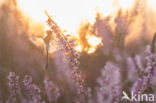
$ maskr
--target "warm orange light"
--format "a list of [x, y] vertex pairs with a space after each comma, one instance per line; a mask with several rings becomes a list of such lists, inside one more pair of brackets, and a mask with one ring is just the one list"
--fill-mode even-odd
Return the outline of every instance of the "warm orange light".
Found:
[[[105, 16], [109, 16], [108, 15], [112, 17], [110, 21], [109, 22], [114, 25], [113, 22], [114, 22], [114, 18], [118, 10], [120, 9], [123, 11], [133, 7], [135, 0], [18, 0], [20, 7], [24, 13], [28, 15], [35, 21], [37, 21], [45, 25], [45, 30], [48, 29], [45, 22], [47, 20], [47, 16], [44, 14], [44, 10], [47, 10], [49, 14], [51, 14], [53, 18], [63, 31], [65, 35], [70, 35], [70, 37], [76, 41], [77, 47], [76, 45], [76, 50], [79, 52], [85, 51], [90, 54], [90, 53], [94, 53], [99, 45], [102, 43], [102, 39], [101, 38], [94, 35], [86, 34], [87, 36], [86, 35], [87, 42], [86, 40], [84, 44], [87, 44], [85, 48], [81, 43], [80, 45], [81, 41], [78, 34], [76, 33], [80, 23], [84, 20], [88, 20], [88, 22], [92, 25], [94, 22], [97, 10]], [[152, 5], [154, 8], [156, 5], [156, 0], [147, 0], [147, 2], [148, 5]], [[142, 0], [145, 1], [146, 1], [146, 0]]]
[[147, 0], [147, 5], [148, 3], [149, 7], [156, 11], [156, 7], [155, 9], [156, 5], [156, 0]]
[[[91, 23], [94, 23], [95, 17], [97, 10], [105, 16], [107, 16], [114, 13], [117, 9], [117, 7], [114, 2], [117, 1], [117, 0], [22, 0], [18, 0], [19, 5], [23, 12], [29, 16], [35, 21], [41, 22], [41, 23], [45, 24], [45, 22], [47, 19], [46, 15], [44, 14], [44, 10], [47, 10], [49, 14], [51, 14], [53, 18], [59, 25], [62, 30], [66, 30], [71, 34], [75, 34], [82, 20], [87, 20]], [[126, 6], [132, 3], [130, 2], [134, 0], [118, 0], [120, 3], [119, 4], [125, 8], [128, 7]]]
[[75, 50], [79, 52], [82, 52], [82, 45], [81, 47], [80, 43], [76, 46]]
[[76, 48], [75, 46], [76, 51], [81, 52], [83, 51], [88, 53], [89, 54], [94, 53], [96, 50], [98, 46], [102, 44], [102, 39], [101, 38], [94, 35], [87, 35], [86, 37], [88, 45], [90, 46], [88, 47], [84, 47], [84, 49], [82, 49], [82, 44], [81, 46], [80, 41], [78, 37], [76, 41], [77, 41], [77, 43]]
[[88, 41], [88, 44], [92, 47], [89, 48], [87, 52], [90, 54], [95, 52], [97, 47], [102, 43], [102, 39], [99, 37], [92, 35], [87, 35], [87, 37], [86, 37]]
[[92, 46], [93, 47], [94, 47], [98, 46], [101, 42], [101, 38], [91, 35], [92, 36], [89, 36], [85, 37], [88, 39], [88, 44]]
[[94, 53], [96, 50], [96, 48], [88, 48], [90, 49], [86, 52], [89, 54]]
[[[18, 0], [19, 5], [22, 10], [25, 14], [29, 16], [35, 21], [40, 22], [44, 24], [47, 19], [46, 15], [44, 14], [44, 10], [47, 10], [49, 14], [51, 14], [53, 18], [59, 25], [62, 30], [67, 30], [70, 34], [74, 34], [77, 32], [77, 28], [78, 28], [81, 21], [83, 20], [87, 20], [91, 22], [95, 21], [94, 20], [95, 15], [96, 11], [97, 1], [95, 0], [89, 1], [91, 0]], [[103, 0], [98, 0], [101, 1]]]
[[118, 8], [122, 8], [120, 9], [125, 10], [131, 8], [133, 5], [135, 0], [116, 0], [116, 6], [117, 4]]

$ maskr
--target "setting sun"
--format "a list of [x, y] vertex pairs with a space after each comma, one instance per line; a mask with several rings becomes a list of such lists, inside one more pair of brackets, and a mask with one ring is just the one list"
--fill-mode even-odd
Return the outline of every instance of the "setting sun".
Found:
[[86, 37], [88, 40], [89, 45], [93, 46], [94, 47], [95, 47], [101, 43], [101, 38], [99, 38], [95, 36], [91, 35], [93, 36], [88, 36]]

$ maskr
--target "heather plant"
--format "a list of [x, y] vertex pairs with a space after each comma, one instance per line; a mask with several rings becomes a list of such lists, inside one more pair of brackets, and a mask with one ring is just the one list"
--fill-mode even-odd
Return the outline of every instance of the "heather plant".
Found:
[[36, 85], [32, 83], [32, 77], [31, 77], [27, 75], [26, 74], [23, 80], [23, 83], [26, 89], [27, 90], [29, 95], [33, 102], [34, 103], [44, 103], [42, 100], [40, 93], [41, 93], [41, 89], [36, 86]]
[[59, 88], [51, 81], [47, 78], [49, 77], [45, 77], [43, 82], [44, 82], [45, 89], [46, 93], [47, 96], [49, 101], [52, 102], [54, 102], [55, 103], [60, 96]]
[[148, 45], [147, 48], [146, 53], [147, 51], [146, 62], [146, 69], [145, 67], [144, 72], [143, 74], [134, 85], [133, 90], [135, 92], [141, 92], [141, 93], [146, 91], [150, 89], [151, 87], [152, 89], [153, 84], [152, 80], [155, 76], [154, 74], [156, 66], [156, 62], [155, 57], [156, 59], [155, 50], [155, 45], [156, 33], [153, 38], [153, 40], [152, 45]]
[[97, 102], [100, 103], [118, 103], [120, 102], [121, 92], [121, 76], [119, 67], [115, 64], [111, 62], [107, 62], [105, 66], [102, 70], [101, 72], [101, 76], [97, 79], [97, 81], [99, 85], [99, 87], [97, 87]]
[[17, 76], [14, 72], [10, 72], [7, 79], [8, 79], [8, 84], [10, 91], [9, 89], [10, 93], [9, 99], [5, 102], [8, 103], [16, 103], [17, 101], [17, 95], [19, 92], [19, 88], [20, 90], [19, 85], [19, 76]]
[[75, 83], [77, 88], [77, 92], [78, 96], [76, 100], [76, 103], [85, 103], [85, 93], [84, 89], [83, 80], [81, 75], [81, 71], [78, 69], [79, 61], [78, 62], [79, 55], [74, 48], [75, 45], [73, 40], [71, 40], [69, 41], [67, 37], [64, 35], [59, 27], [51, 18], [47, 13], [48, 12], [44, 12], [47, 14], [48, 18], [48, 19], [47, 23], [51, 30], [52, 35], [57, 37], [58, 40], [60, 44], [63, 48], [64, 50], [64, 54], [67, 59], [67, 60], [71, 65], [73, 67], [73, 71], [72, 75], [73, 75], [72, 77]]

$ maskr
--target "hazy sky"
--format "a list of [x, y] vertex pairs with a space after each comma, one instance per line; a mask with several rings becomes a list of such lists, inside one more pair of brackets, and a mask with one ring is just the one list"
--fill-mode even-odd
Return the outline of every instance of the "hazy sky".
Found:
[[[94, 20], [96, 11], [98, 10], [104, 14], [102, 15], [107, 15], [111, 13], [116, 10], [117, 6], [121, 6], [122, 8], [126, 8], [131, 5], [133, 4], [134, 0], [18, 0], [19, 2], [20, 7], [26, 14], [30, 16], [35, 20], [44, 23], [47, 18], [46, 17], [44, 13], [44, 9], [48, 11], [50, 15], [52, 15], [55, 21], [60, 25], [62, 29], [66, 29], [69, 32], [76, 33], [76, 31], [78, 27], [82, 20], [86, 20], [86, 19], [91, 22], [95, 21]], [[149, 0], [149, 2], [153, 2], [151, 4], [154, 2], [156, 2], [156, 0]], [[114, 3], [116, 3], [116, 6], [114, 6]], [[119, 1], [119, 3], [115, 2], [118, 1]]]

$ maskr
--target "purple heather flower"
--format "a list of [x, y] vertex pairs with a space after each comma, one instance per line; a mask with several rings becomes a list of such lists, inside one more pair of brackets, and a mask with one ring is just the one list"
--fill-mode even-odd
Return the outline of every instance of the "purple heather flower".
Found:
[[79, 55], [74, 48], [75, 45], [73, 40], [68, 40], [68, 37], [64, 35], [60, 28], [51, 18], [47, 13], [46, 11], [47, 17], [48, 15], [48, 19], [47, 23], [51, 30], [53, 34], [55, 34], [60, 44], [64, 50], [64, 54], [67, 59], [67, 60], [71, 65], [73, 68], [73, 78], [74, 82], [76, 85], [77, 86], [78, 100], [81, 103], [85, 103], [84, 89], [83, 85], [83, 81], [80, 70], [78, 68], [79, 64], [78, 57], [79, 59]]
[[135, 58], [134, 58], [137, 66], [137, 70], [138, 68], [140, 72], [141, 71], [143, 70], [143, 66], [142, 62], [141, 57], [140, 55], [136, 55]]
[[121, 84], [120, 86], [121, 80], [119, 68], [118, 66], [111, 62], [107, 62], [104, 68], [103, 70], [102, 68], [102, 73], [100, 77], [98, 78], [97, 82], [99, 83], [100, 87], [97, 87], [97, 102], [99, 103], [103, 103], [104, 100], [107, 103], [117, 103], [119, 102], [119, 98], [121, 94]]
[[28, 92], [30, 96], [33, 101], [33, 103], [42, 103], [43, 102], [40, 95], [41, 91], [40, 88], [39, 88], [34, 84], [32, 82], [32, 77], [31, 77], [27, 75], [25, 75], [23, 82], [23, 83], [26, 88], [26, 89]]
[[143, 81], [140, 77], [134, 84], [131, 91], [135, 92], [133, 93], [138, 93], [139, 90], [140, 92], [142, 88], [141, 88], [143, 84]]
[[[146, 51], [149, 51], [147, 52], [148, 54], [146, 57], [146, 67], [144, 71], [144, 75], [135, 82], [132, 88], [134, 89], [132, 90], [134, 90], [137, 92], [143, 92], [147, 89], [149, 89], [147, 88], [153, 85], [152, 80], [152, 79], [154, 76], [154, 72], [156, 68], [156, 61], [155, 57], [156, 59], [156, 54], [152, 53], [150, 48], [148, 45]], [[142, 82], [142, 85], [139, 85], [141, 84], [137, 82]], [[135, 90], [138, 90], [137, 88], [140, 88], [140, 90], [138, 91]]]
[[[129, 57], [125, 60], [128, 60], [126, 61], [128, 70], [129, 73], [128, 74], [128, 79], [132, 80], [133, 82], [137, 77], [138, 79], [138, 70], [135, 63], [134, 59], [131, 57]], [[132, 77], [132, 75], [133, 75], [133, 76]]]
[[44, 84], [47, 96], [48, 96], [48, 100], [51, 102], [56, 102], [60, 96], [59, 88], [56, 86], [55, 86], [53, 82], [48, 79], [48, 77], [45, 77], [44, 82]]
[[10, 72], [8, 76], [8, 84], [10, 91], [10, 96], [6, 103], [16, 103], [16, 96], [19, 91], [19, 76], [17, 76], [14, 72]]

